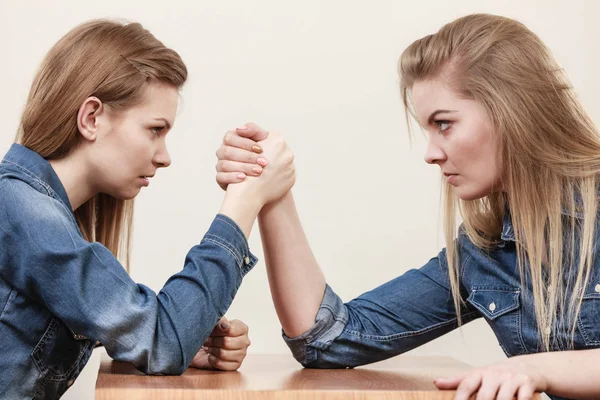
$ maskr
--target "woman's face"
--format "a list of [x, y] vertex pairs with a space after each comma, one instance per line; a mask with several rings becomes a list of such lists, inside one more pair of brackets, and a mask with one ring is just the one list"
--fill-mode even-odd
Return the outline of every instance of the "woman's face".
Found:
[[497, 143], [494, 137], [492, 124], [483, 106], [474, 100], [462, 97], [439, 79], [429, 79], [415, 82], [412, 88], [411, 97], [419, 122], [428, 134], [428, 145], [425, 156], [425, 161], [430, 164], [438, 164], [448, 183], [453, 186], [458, 196], [464, 200], [473, 200], [501, 190], [501, 162], [498, 156]]
[[105, 112], [98, 119], [98, 132], [91, 158], [94, 184], [98, 192], [109, 194], [120, 199], [131, 199], [139, 193], [142, 187], [148, 186], [149, 180], [159, 168], [169, 167], [171, 161], [166, 145], [166, 135], [173, 125], [178, 103], [178, 92], [176, 87], [160, 83], [149, 83], [140, 103], [122, 112], [116, 113]]

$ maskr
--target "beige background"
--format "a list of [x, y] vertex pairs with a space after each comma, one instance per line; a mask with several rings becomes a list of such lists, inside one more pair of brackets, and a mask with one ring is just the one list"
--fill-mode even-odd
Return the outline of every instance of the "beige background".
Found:
[[[411, 149], [397, 86], [396, 60], [409, 43], [459, 16], [474, 12], [491, 12], [519, 19], [542, 37], [569, 74], [584, 104], [597, 122], [600, 117], [598, 40], [600, 33], [597, 17], [600, 8], [594, 0], [560, 1], [485, 1], [479, 0], [383, 1], [313, 0], [295, 1], [171, 1], [163, 2], [108, 0], [96, 2], [70, 1], [0, 1], [0, 85], [2, 92], [0, 99], [0, 151], [3, 155], [12, 141], [31, 80], [45, 52], [71, 27], [90, 18], [114, 17], [140, 21], [167, 45], [177, 49], [189, 67], [190, 79], [182, 94], [183, 104], [169, 143], [174, 165], [156, 175], [148, 189], [144, 189], [137, 203], [132, 276], [158, 291], [169, 276], [180, 270], [186, 251], [201, 238], [218, 209], [223, 195], [214, 181], [215, 152], [225, 130], [251, 120], [269, 129], [282, 131], [296, 153], [298, 178], [294, 191], [307, 234], [330, 284], [346, 301], [414, 267], [421, 266], [441, 249], [438, 169], [423, 163], [425, 140], [418, 133]], [[261, 261], [246, 279], [227, 316], [242, 319], [251, 327], [252, 353], [287, 353], [269, 294], [264, 265]], [[478, 366], [504, 358], [486, 322], [480, 320], [416, 350], [413, 354], [444, 354]], [[99, 354], [95, 354], [82, 376], [64, 398], [68, 399], [92, 398]], [[263, 258], [257, 228], [250, 241], [252, 252]]]

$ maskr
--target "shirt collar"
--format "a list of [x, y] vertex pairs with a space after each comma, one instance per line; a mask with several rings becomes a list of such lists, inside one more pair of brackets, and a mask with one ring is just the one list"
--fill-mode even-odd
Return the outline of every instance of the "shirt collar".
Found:
[[507, 241], [515, 241], [515, 237], [514, 230], [511, 217], [510, 211], [507, 206], [506, 208], [503, 220], [503, 226], [501, 236], [501, 240], [506, 242]]
[[[503, 224], [501, 236], [501, 240], [505, 242], [509, 241], [516, 242], [514, 228], [510, 211], [507, 205], [505, 211], [503, 220]], [[584, 215], [580, 211], [576, 211], [573, 213], [568, 210], [563, 208], [561, 212], [562, 215], [567, 216], [573, 217], [579, 219], [583, 219]]]
[[36, 152], [20, 144], [14, 143], [4, 157], [2, 164], [8, 164], [14, 167], [18, 170], [19, 175], [26, 175], [28, 179], [36, 182], [46, 189], [49, 195], [60, 200], [72, 211], [72, 208], [65, 189], [59, 178], [49, 162]]

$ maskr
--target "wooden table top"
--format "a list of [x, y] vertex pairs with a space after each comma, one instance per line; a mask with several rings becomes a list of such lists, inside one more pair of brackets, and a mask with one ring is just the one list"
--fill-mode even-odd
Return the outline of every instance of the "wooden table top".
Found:
[[227, 400], [240, 399], [247, 400], [392, 400], [453, 399], [454, 391], [437, 391], [432, 379], [468, 370], [470, 366], [449, 357], [425, 357], [403, 356], [353, 369], [320, 370], [303, 368], [289, 355], [257, 355], [249, 354], [238, 372], [207, 371], [190, 368], [182, 376], [148, 376], [135, 369], [132, 364], [103, 359], [100, 367], [96, 385], [96, 400], [122, 399]]

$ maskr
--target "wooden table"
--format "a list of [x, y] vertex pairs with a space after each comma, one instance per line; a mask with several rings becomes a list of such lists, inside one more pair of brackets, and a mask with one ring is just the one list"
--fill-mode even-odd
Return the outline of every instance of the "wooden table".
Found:
[[432, 383], [433, 379], [469, 369], [468, 365], [448, 357], [419, 357], [401, 356], [381, 362], [353, 369], [326, 370], [304, 369], [289, 355], [251, 355], [247, 357], [239, 371], [231, 372], [206, 371], [189, 368], [182, 376], [147, 376], [136, 370], [131, 364], [107, 360], [101, 363], [96, 386], [96, 400], [124, 399], [220, 400], [393, 400], [453, 399], [454, 391], [438, 391]]

